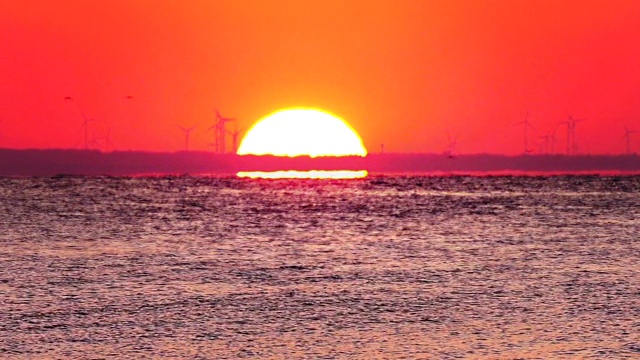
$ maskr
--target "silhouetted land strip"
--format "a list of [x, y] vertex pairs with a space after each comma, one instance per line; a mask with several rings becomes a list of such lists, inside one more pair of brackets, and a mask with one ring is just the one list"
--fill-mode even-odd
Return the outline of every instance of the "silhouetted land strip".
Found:
[[158, 153], [134, 151], [104, 153], [97, 151], [73, 150], [22, 150], [0, 149], [0, 176], [50, 176], [60, 174], [95, 175], [181, 174], [233, 174], [239, 171], [314, 170], [367, 170], [373, 173], [437, 173], [556, 172], [568, 173], [575, 172], [640, 172], [640, 157], [636, 155], [585, 155], [581, 156], [543, 155], [511, 156], [483, 154], [471, 155], [463, 155], [451, 158], [438, 154], [371, 154], [367, 157], [321, 158], [298, 157], [294, 158], [267, 156], [238, 156], [233, 154], [223, 155], [206, 152], [190, 152]]

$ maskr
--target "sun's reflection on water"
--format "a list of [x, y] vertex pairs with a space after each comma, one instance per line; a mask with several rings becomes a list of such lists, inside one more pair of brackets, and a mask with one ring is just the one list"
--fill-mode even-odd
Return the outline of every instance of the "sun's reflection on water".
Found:
[[302, 171], [288, 170], [286, 171], [273, 171], [269, 172], [257, 171], [247, 171], [249, 172], [242, 171], [237, 173], [237, 176], [241, 178], [251, 178], [274, 179], [353, 179], [366, 177], [369, 173], [365, 170], [356, 170], [358, 171], [350, 170], [320, 170]]

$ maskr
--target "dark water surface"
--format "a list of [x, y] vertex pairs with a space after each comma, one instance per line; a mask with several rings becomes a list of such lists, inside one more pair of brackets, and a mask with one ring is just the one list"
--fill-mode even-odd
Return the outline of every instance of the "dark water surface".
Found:
[[208, 177], [88, 178], [81, 177], [0, 179], [0, 359], [25, 359], [189, 358], [198, 359], [338, 359], [573, 359], [577, 358], [640, 359], [640, 177], [559, 176], [555, 177], [375, 177], [349, 181], [259, 180]]

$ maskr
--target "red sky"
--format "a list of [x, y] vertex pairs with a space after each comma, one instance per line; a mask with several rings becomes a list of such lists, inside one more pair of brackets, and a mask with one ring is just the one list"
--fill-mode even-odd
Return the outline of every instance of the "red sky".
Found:
[[[577, 125], [578, 146], [585, 153], [623, 153], [624, 124], [640, 131], [640, 1], [557, 1], [538, 1], [318, 0], [222, 1], [114, 0], [106, 1], [46, 0], [0, 0], [0, 147], [82, 147], [81, 118], [76, 103], [96, 122], [90, 123], [90, 132], [101, 138], [109, 129], [115, 149], [173, 151], [183, 148], [183, 136], [177, 126], [199, 126], [192, 135], [191, 148], [204, 150], [213, 134], [204, 130], [214, 122], [214, 109], [238, 119], [243, 130], [263, 116], [280, 108], [295, 106], [318, 107], [342, 116], [360, 133], [369, 151], [378, 151], [381, 142], [389, 152], [441, 152], [447, 147], [447, 132], [458, 139], [458, 151], [517, 154], [523, 152], [523, 129], [515, 124], [523, 120], [527, 110], [533, 127], [529, 137], [532, 144], [570, 116], [587, 119]], [[560, 125], [556, 131], [558, 151], [566, 147], [566, 129]], [[635, 151], [640, 152], [640, 132], [632, 138]], [[77, 102], [63, 101], [65, 96], [72, 96]]]

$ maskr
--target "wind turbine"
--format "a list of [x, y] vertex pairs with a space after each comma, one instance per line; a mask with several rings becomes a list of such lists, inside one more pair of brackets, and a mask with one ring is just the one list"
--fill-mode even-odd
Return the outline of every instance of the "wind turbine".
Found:
[[638, 131], [634, 130], [630, 130], [626, 125], [625, 127], [625, 134], [623, 138], [624, 139], [626, 139], [626, 152], [629, 156], [631, 153], [631, 144], [630, 142], [631, 134], [638, 133]]
[[525, 155], [531, 152], [528, 145], [528, 128], [532, 127], [528, 119], [529, 111], [527, 111], [525, 117], [524, 121], [518, 123], [515, 125], [524, 125], [524, 153]]
[[84, 131], [84, 149], [86, 150], [88, 149], [89, 141], [88, 134], [89, 122], [94, 121], [95, 121], [95, 119], [91, 119], [86, 117], [85, 113], [79, 103], [73, 98], [69, 96], [68, 96], [63, 99], [66, 101], [73, 101], [76, 105], [82, 116], [83, 120], [82, 127], [81, 127]]
[[552, 130], [554, 131], [547, 132], [545, 136], [540, 136], [540, 139], [542, 139], [542, 147], [544, 151], [544, 153], [550, 154], [551, 153], [555, 153], [555, 146], [557, 143], [556, 136], [555, 138], [555, 133], [557, 130], [557, 126]]
[[105, 151], [108, 152], [109, 152], [113, 145], [110, 136], [111, 129], [108, 129], [106, 134], [105, 136], [100, 138], [99, 140], [104, 140], [105, 147]]
[[238, 140], [239, 134], [242, 132], [236, 126], [235, 130], [232, 132], [228, 132], [228, 133], [232, 138], [232, 143], [233, 147], [232, 150], [234, 153], [237, 152], [238, 148]]
[[89, 144], [88, 134], [89, 122], [94, 121], [96, 120], [94, 119], [90, 119], [85, 117], [83, 123], [82, 122], [82, 127], [84, 130], [84, 141], [85, 145], [84, 146], [85, 150], [87, 150], [89, 146], [90, 142]]
[[226, 138], [227, 132], [225, 126], [227, 122], [235, 121], [235, 118], [226, 118], [221, 116], [220, 112], [216, 109], [216, 114], [218, 121], [212, 126], [207, 130], [214, 130], [215, 136], [216, 152], [222, 154], [226, 152]]
[[448, 142], [446, 150], [444, 152], [445, 155], [450, 158], [454, 158], [454, 153], [456, 149], [457, 143], [457, 138], [455, 137], [452, 138], [450, 134], [448, 132], [447, 134], [447, 138]]
[[577, 138], [576, 131], [576, 124], [579, 122], [586, 120], [587, 119], [575, 119], [571, 116], [569, 116], [569, 122], [571, 123], [572, 139], [572, 152], [574, 155], [577, 154], [578, 150]]
[[570, 155], [571, 149], [571, 142], [572, 136], [571, 138], [572, 130], [572, 123], [569, 121], [562, 121], [564, 122], [559, 122], [558, 125], [567, 125], [567, 135], [566, 150], [566, 154], [569, 155]]
[[215, 153], [219, 153], [219, 147], [220, 149], [219, 142], [219, 138], [218, 125], [217, 123], [208, 128], [207, 131], [211, 131], [212, 129], [214, 132], [214, 138], [213, 142], [208, 144], [208, 145], [212, 146], [214, 150], [212, 151]]
[[550, 142], [550, 153], [555, 153], [555, 147], [557, 144], [557, 140], [555, 135], [558, 127], [556, 126], [550, 133], [546, 134], [549, 136]]
[[97, 138], [95, 134], [96, 133], [92, 133], [92, 135], [91, 139], [89, 143], [92, 147], [95, 146], [95, 148], [99, 148], [100, 146], [99, 140], [101, 140], [101, 138]]
[[567, 155], [576, 154], [578, 150], [576, 131], [576, 124], [579, 122], [586, 120], [587, 119], [575, 119], [571, 116], [568, 116], [568, 121], [559, 122], [558, 125], [567, 125]]
[[189, 151], [189, 138], [191, 131], [192, 131], [197, 127], [195, 126], [194, 126], [190, 128], [185, 128], [181, 126], [177, 126], [185, 133], [185, 151]]
[[538, 137], [543, 140], [542, 141], [540, 144], [540, 153], [547, 154], [549, 153], [550, 148], [551, 138], [549, 134], [546, 135]]

